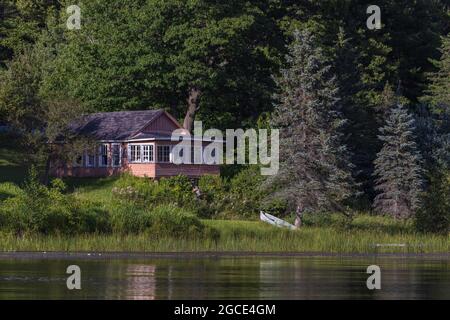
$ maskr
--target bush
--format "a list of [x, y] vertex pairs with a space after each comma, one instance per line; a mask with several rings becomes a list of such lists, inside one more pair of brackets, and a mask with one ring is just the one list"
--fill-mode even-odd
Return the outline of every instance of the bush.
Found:
[[243, 217], [258, 216], [261, 208], [261, 202], [263, 198], [263, 194], [260, 187], [263, 181], [263, 176], [261, 176], [258, 166], [250, 166], [243, 170], [230, 180], [230, 190], [228, 202], [229, 203], [227, 211], [233, 214]]
[[284, 199], [278, 198], [274, 198], [264, 202], [261, 205], [261, 210], [265, 212], [269, 213], [278, 217], [282, 217], [286, 215], [288, 210], [288, 204], [286, 200]]
[[122, 204], [114, 208], [111, 215], [111, 223], [113, 232], [124, 234], [135, 233], [145, 233], [152, 237], [169, 237], [190, 238], [207, 237], [216, 239], [219, 233], [214, 229], [207, 227], [191, 212], [173, 205], [161, 205], [148, 209], [144, 209], [131, 204]]
[[119, 202], [127, 203], [131, 202], [138, 207], [146, 208], [150, 206], [155, 206], [161, 204], [172, 204], [194, 208], [196, 198], [190, 180], [184, 176], [179, 176], [167, 178], [163, 178], [159, 180], [154, 180], [132, 176], [128, 174], [123, 174], [116, 182], [112, 191]]
[[[126, 190], [119, 193], [121, 200], [113, 204], [109, 213], [100, 205], [86, 200], [82, 200], [73, 195], [63, 194], [67, 186], [59, 179], [52, 181], [51, 186], [47, 187], [39, 183], [36, 172], [32, 171], [28, 180], [22, 189], [10, 184], [1, 184], [0, 189], [9, 194], [8, 198], [2, 201], [0, 208], [0, 229], [9, 232], [13, 232], [19, 235], [26, 233], [53, 234], [62, 234], [67, 235], [87, 233], [107, 233], [112, 231], [121, 234], [136, 233], [144, 233], [151, 237], [211, 238], [215, 239], [219, 236], [217, 231], [204, 225], [195, 215], [192, 210], [178, 207], [177, 204], [191, 201], [192, 193], [190, 181], [183, 177], [164, 179], [156, 183], [146, 180], [124, 176], [118, 181], [118, 185], [124, 185]], [[170, 204], [156, 204], [160, 202], [173, 202]], [[152, 205], [146, 205], [147, 200]]]
[[171, 205], [167, 206], [163, 205], [156, 207], [149, 213], [152, 221], [151, 226], [147, 231], [150, 235], [161, 236], [165, 236], [169, 235], [177, 237], [187, 238], [192, 237], [207, 237], [218, 238], [218, 233], [216, 230], [206, 226], [192, 213]]
[[203, 175], [199, 180], [198, 185], [201, 192], [201, 197], [197, 204], [197, 208], [196, 210], [201, 217], [211, 217], [217, 215], [225, 209], [227, 205], [227, 198], [228, 186], [226, 182], [220, 176], [216, 175]]
[[12, 197], [18, 196], [22, 191], [18, 186], [13, 183], [8, 182], [6, 183], [0, 183], [0, 203], [5, 200]]
[[19, 234], [30, 232], [34, 233], [51, 234], [59, 233], [66, 234], [91, 233], [94, 232], [104, 232], [109, 231], [108, 214], [97, 205], [86, 201], [81, 201], [70, 195], [66, 195], [61, 192], [66, 188], [61, 180], [57, 180], [52, 183], [51, 187], [47, 187], [39, 183], [37, 177], [36, 173], [32, 171], [30, 176], [23, 189], [16, 193], [16, 195], [3, 201], [0, 210], [0, 229], [6, 230]]

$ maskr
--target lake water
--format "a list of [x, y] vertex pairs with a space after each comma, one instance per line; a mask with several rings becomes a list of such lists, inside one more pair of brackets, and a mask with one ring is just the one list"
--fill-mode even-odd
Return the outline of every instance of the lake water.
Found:
[[[137, 257], [130, 258], [118, 257], [103, 258], [88, 257], [56, 257], [41, 259], [37, 257], [11, 256], [0, 256], [0, 299], [420, 299], [450, 299], [450, 256], [405, 257], [397, 256], [317, 257], [313, 256], [275, 257], [266, 256], [238, 257], [167, 258]], [[67, 277], [66, 268], [73, 263], [81, 268], [81, 290], [68, 290], [66, 284]], [[366, 270], [368, 266], [375, 264], [381, 268], [381, 290], [368, 290], [366, 286], [367, 275]]]

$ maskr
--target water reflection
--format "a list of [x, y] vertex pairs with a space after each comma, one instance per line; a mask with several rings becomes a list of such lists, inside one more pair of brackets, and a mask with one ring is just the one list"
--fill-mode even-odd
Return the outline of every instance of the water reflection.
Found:
[[[66, 260], [6, 259], [0, 260], [0, 299], [209, 299], [414, 299], [450, 299], [450, 258], [386, 257], [369, 256], [365, 257], [243, 257], [188, 259], [127, 259], [70, 261]], [[78, 264], [82, 271], [82, 290], [67, 291], [65, 270], [69, 264]], [[366, 287], [366, 267], [372, 264], [380, 265], [382, 273], [382, 289], [369, 291]]]
[[136, 300], [154, 300], [156, 292], [156, 280], [155, 276], [156, 270], [156, 265], [128, 265], [126, 273], [127, 280], [126, 297], [127, 299]]

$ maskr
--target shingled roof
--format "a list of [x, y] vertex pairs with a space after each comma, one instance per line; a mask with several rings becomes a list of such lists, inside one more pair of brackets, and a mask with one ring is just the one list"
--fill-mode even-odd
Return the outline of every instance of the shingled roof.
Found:
[[90, 114], [83, 117], [71, 126], [71, 130], [76, 134], [88, 136], [96, 139], [108, 141], [113, 140], [125, 140], [131, 138], [135, 135], [150, 122], [162, 114], [165, 111], [160, 109], [158, 110], [132, 111], [109, 112]]

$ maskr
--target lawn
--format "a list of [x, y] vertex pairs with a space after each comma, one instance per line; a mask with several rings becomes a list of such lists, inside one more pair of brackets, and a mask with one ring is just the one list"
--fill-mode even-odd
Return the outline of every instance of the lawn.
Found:
[[7, 148], [0, 147], [0, 183], [5, 182], [13, 182], [19, 184], [23, 182], [27, 174], [28, 169], [21, 161], [23, 158], [21, 153]]
[[[202, 220], [206, 225], [216, 228], [220, 234], [220, 238], [216, 241], [208, 239], [179, 239], [168, 236], [163, 238], [151, 239], [145, 235], [113, 235], [49, 236], [27, 234], [20, 237], [6, 233], [0, 233], [0, 251], [98, 251], [151, 252], [193, 252], [202, 251], [225, 252], [303, 252], [336, 253], [450, 253], [450, 235], [425, 235], [416, 233], [411, 222], [401, 222], [387, 217], [373, 216], [366, 214], [357, 215], [351, 223], [342, 224], [341, 216], [335, 214], [331, 216], [327, 223], [316, 224], [311, 223], [296, 231], [280, 229], [258, 221], [255, 215], [255, 221], [231, 220]], [[102, 179], [66, 179], [68, 190], [79, 197], [100, 202], [107, 208], [111, 202], [112, 190], [115, 178], [104, 178]], [[20, 163], [20, 154], [4, 148], [0, 148], [0, 183], [7, 181], [21, 184], [26, 174], [26, 169]], [[14, 193], [14, 187], [9, 186], [0, 190], [0, 196], [4, 193]]]

